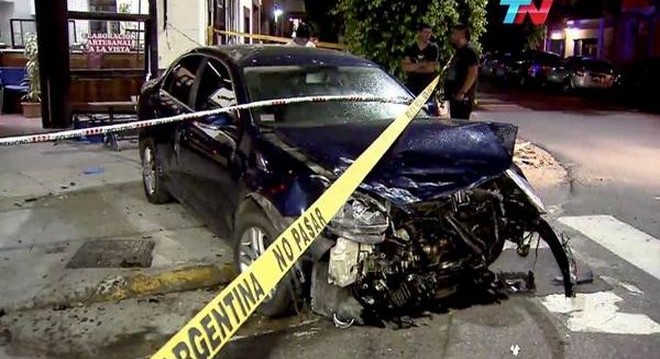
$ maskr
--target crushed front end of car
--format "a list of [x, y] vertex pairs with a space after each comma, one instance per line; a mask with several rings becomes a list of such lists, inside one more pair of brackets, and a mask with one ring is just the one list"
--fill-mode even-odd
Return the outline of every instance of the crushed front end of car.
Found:
[[[563, 276], [566, 295], [573, 296], [573, 285], [566, 249], [542, 216], [545, 211], [543, 203], [512, 160], [516, 129], [513, 125], [480, 123], [467, 125], [454, 123], [436, 124], [423, 123], [405, 134], [328, 225], [325, 236], [334, 244], [325, 256], [314, 264], [311, 288], [312, 309], [318, 313], [332, 317], [338, 326], [386, 320], [392, 320], [433, 306], [440, 300], [454, 294], [461, 282], [488, 273], [488, 268], [500, 255], [507, 240], [523, 247], [530, 233], [536, 233], [549, 244]], [[332, 158], [322, 153], [329, 147], [312, 147], [298, 142], [313, 158]], [[351, 161], [351, 154], [343, 152], [334, 171], [339, 175]]]

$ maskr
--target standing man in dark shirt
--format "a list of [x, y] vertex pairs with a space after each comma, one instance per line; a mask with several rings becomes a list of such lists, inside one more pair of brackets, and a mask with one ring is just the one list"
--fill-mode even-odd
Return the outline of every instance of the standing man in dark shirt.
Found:
[[432, 81], [436, 73], [438, 66], [439, 49], [435, 43], [431, 42], [431, 38], [433, 34], [431, 26], [427, 24], [423, 24], [417, 29], [419, 30], [417, 38], [415, 42], [406, 48], [402, 63], [402, 67], [407, 76], [407, 86], [417, 97]]
[[476, 94], [476, 89], [478, 74], [479, 56], [477, 52], [470, 43], [470, 33], [467, 26], [461, 24], [454, 27], [450, 40], [456, 51], [448, 65], [444, 86], [445, 96], [449, 99], [450, 113], [450, 117], [454, 119], [462, 119], [469, 120]]

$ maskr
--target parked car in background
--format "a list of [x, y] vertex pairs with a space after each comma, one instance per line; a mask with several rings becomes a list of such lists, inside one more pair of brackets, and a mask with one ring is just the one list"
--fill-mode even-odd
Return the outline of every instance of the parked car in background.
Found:
[[508, 72], [507, 77], [523, 87], [545, 84], [547, 75], [550, 70], [558, 66], [561, 62], [561, 56], [553, 52], [537, 51], [525, 51], [512, 62], [511, 68]]
[[498, 83], [509, 83], [510, 75], [512, 71], [515, 58], [512, 53], [505, 53], [500, 56], [494, 64], [493, 67], [494, 70], [492, 79]]
[[576, 90], [590, 90], [594, 89], [601, 90], [607, 90], [612, 89], [618, 74], [613, 65], [606, 61], [589, 57], [583, 57], [573, 56], [565, 59], [559, 65], [552, 68], [547, 74], [546, 79], [547, 83], [552, 85], [561, 86], [565, 92], [570, 92]]
[[660, 101], [658, 101], [657, 89], [660, 82], [660, 58], [657, 57], [644, 60], [631, 66], [628, 71], [621, 72], [617, 77], [614, 84], [615, 92], [620, 99], [632, 106], [645, 110], [660, 112]]
[[480, 70], [480, 76], [483, 78], [492, 80], [503, 79], [506, 72], [505, 71], [509, 67], [512, 58], [511, 53], [507, 52], [498, 52], [489, 53], [485, 55], [481, 63]]
[[492, 77], [494, 70], [494, 64], [498, 55], [497, 52], [493, 53], [488, 53], [484, 54], [480, 60], [480, 77], [488, 79]]

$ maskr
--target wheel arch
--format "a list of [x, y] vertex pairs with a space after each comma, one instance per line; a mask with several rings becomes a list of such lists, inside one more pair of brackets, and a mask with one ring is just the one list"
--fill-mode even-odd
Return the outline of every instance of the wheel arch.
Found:
[[[236, 230], [239, 218], [243, 214], [247, 211], [256, 209], [262, 211], [280, 234], [286, 230], [295, 220], [295, 217], [287, 217], [283, 216], [275, 205], [266, 197], [256, 192], [253, 192], [246, 195], [238, 206], [234, 215], [232, 232]], [[327, 253], [334, 244], [334, 242], [321, 234], [314, 240], [309, 248], [303, 255], [302, 259], [313, 261], [317, 261]]]

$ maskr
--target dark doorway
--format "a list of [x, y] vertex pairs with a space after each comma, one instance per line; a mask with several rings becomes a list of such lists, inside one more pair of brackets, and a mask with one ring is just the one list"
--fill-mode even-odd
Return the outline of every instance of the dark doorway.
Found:
[[[223, 31], [227, 30], [226, 15], [227, 10], [226, 7], [225, 0], [214, 0], [214, 20], [213, 25], [214, 29]], [[217, 43], [222, 44], [226, 44], [226, 35], [220, 33], [217, 37]]]
[[[244, 21], [244, 25], [243, 32], [246, 33], [250, 33], [251, 28], [250, 13], [250, 8], [244, 6], [243, 11]], [[252, 43], [252, 39], [246, 37], [244, 42], [247, 43]]]

